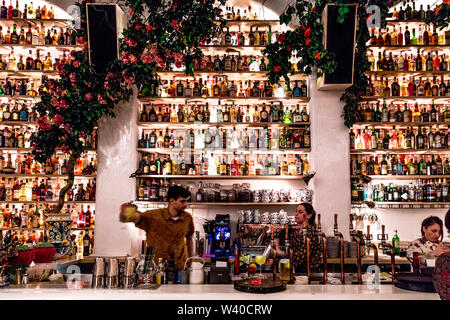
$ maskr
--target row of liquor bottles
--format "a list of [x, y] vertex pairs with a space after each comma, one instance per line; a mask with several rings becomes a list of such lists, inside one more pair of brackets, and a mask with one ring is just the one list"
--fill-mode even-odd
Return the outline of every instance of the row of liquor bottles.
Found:
[[[23, 159], [21, 153], [6, 153], [6, 156], [3, 156], [3, 151], [0, 151], [0, 174], [38, 175], [40, 174], [53, 175], [64, 175], [68, 174], [68, 168], [67, 164], [68, 158], [66, 155], [54, 155], [42, 165], [33, 159], [31, 153], [23, 154]], [[75, 175], [92, 175], [96, 173], [97, 167], [97, 159], [95, 155], [91, 155], [89, 159], [86, 153], [76, 160], [74, 170]]]
[[406, 54], [394, 55], [391, 51], [387, 56], [385, 50], [382, 57], [382, 52], [378, 52], [377, 60], [372, 53], [368, 53], [368, 59], [371, 64], [370, 69], [372, 71], [408, 71], [425, 72], [448, 71], [449, 60], [445, 53], [439, 56], [437, 50], [433, 56], [430, 51], [426, 58], [424, 54], [420, 55], [420, 50], [417, 50], [417, 55], [415, 56], [411, 53], [410, 55]]
[[[243, 56], [237, 55], [225, 54], [224, 56], [216, 55], [213, 59], [211, 55], [205, 55], [201, 63], [196, 63], [194, 66], [194, 71], [219, 72], [254, 72], [267, 71], [267, 64], [265, 56]], [[184, 69], [174, 67], [174, 71], [180, 71]]]
[[154, 148], [195, 149], [202, 150], [215, 149], [227, 149], [227, 148], [244, 150], [253, 149], [273, 150], [284, 149], [298, 149], [311, 147], [311, 141], [309, 128], [294, 129], [294, 128], [287, 129], [286, 127], [282, 129], [272, 128], [257, 129], [247, 128], [243, 130], [237, 130], [230, 128], [221, 128], [220, 130], [216, 126], [215, 130], [211, 128], [203, 130], [196, 130], [192, 129], [188, 130], [182, 129], [170, 130], [166, 128], [164, 136], [162, 129], [157, 136], [156, 130], [152, 130], [149, 134], [142, 130], [142, 134], [137, 146], [139, 148]]
[[[59, 197], [61, 186], [59, 179], [55, 181], [47, 178], [38, 180], [38, 178], [22, 179], [5, 179], [3, 176], [0, 188], [0, 201], [18, 201], [22, 202], [29, 201], [59, 201]], [[84, 183], [78, 183], [65, 194], [65, 201], [95, 201], [96, 185], [95, 179], [90, 179], [84, 188]], [[68, 182], [66, 178], [64, 182]]]
[[[8, 55], [4, 54], [0, 55], [0, 71], [54, 71], [58, 69], [56, 67], [60, 60], [59, 58], [52, 59], [50, 52], [47, 52], [43, 61], [41, 59], [41, 54], [39, 48], [36, 51], [36, 57], [37, 58], [33, 59], [32, 54], [32, 50], [28, 50], [28, 55], [24, 62], [23, 54], [19, 54], [18, 61], [13, 49]], [[61, 59], [66, 60], [65, 53], [64, 53]], [[8, 79], [5, 80], [8, 81]]]
[[414, 77], [410, 77], [409, 81], [404, 77], [401, 82], [395, 77], [391, 79], [381, 77], [379, 82], [375, 76], [373, 83], [371, 78], [369, 78], [369, 82], [365, 92], [367, 96], [372, 96], [388, 98], [391, 97], [450, 97], [450, 78], [445, 85], [444, 77], [442, 76], [438, 84], [437, 79], [435, 75], [432, 82], [426, 77], [424, 81], [421, 76], [417, 79]]
[[4, 80], [1, 80], [0, 85], [0, 97], [19, 96], [28, 96], [33, 97], [38, 96], [42, 93], [42, 89], [40, 85], [41, 81], [36, 80], [31, 78], [32, 79], [14, 79], [10, 80], [8, 78]]
[[238, 32], [230, 32], [228, 27], [219, 35], [217, 37], [213, 37], [210, 41], [201, 41], [200, 44], [202, 46], [210, 45], [225, 46], [267, 46], [268, 44], [275, 43], [279, 34], [277, 31], [273, 33], [270, 26], [259, 28], [258, 26], [254, 26], [255, 30], [254, 31], [252, 25], [249, 32], [240, 31]]
[[282, 102], [274, 104], [272, 101], [270, 105], [260, 104], [241, 106], [233, 104], [229, 105], [227, 104], [221, 105], [220, 100], [218, 105], [210, 105], [207, 103], [204, 105], [193, 104], [177, 105], [159, 105], [157, 110], [155, 105], [144, 105], [141, 111], [139, 118], [139, 122], [157, 122], [190, 123], [198, 122], [211, 123], [296, 123], [309, 122], [309, 115], [305, 106], [300, 109], [299, 103], [295, 107], [283, 106]]
[[24, 4], [23, 10], [20, 10], [19, 5], [19, 0], [16, 0], [16, 4], [14, 8], [11, 0], [9, 6], [6, 7], [5, 0], [3, 0], [2, 5], [0, 8], [0, 19], [54, 19], [55, 13], [53, 7], [47, 8], [46, 4], [43, 4], [42, 8], [38, 5], [36, 9], [33, 5], [33, 2]]
[[[13, 127], [14, 128], [4, 127], [3, 129], [0, 121], [0, 148], [31, 148], [31, 136], [35, 129], [31, 129], [26, 127], [19, 128]], [[92, 134], [82, 135], [81, 139], [83, 143], [86, 148], [92, 148], [96, 149], [97, 140], [96, 137], [96, 131]]]
[[195, 154], [182, 157], [176, 154], [172, 155], [174, 160], [173, 162], [170, 155], [158, 155], [152, 154], [143, 156], [136, 173], [147, 175], [190, 175], [194, 176], [205, 175], [234, 176], [268, 176], [283, 175], [300, 176], [310, 171], [310, 164], [306, 155], [285, 155], [281, 156], [265, 155], [247, 155], [243, 156], [237, 155], [225, 155], [221, 156], [211, 153], [201, 155]]
[[[23, 205], [19, 206], [6, 204], [4, 207], [0, 207], [0, 228], [42, 228], [44, 221], [44, 215], [42, 214], [44, 210], [43, 206]], [[76, 228], [93, 228], [95, 221], [95, 210], [91, 210], [91, 206], [87, 205], [73, 206], [69, 205], [61, 211], [61, 214], [70, 214], [73, 222], [71, 227]]]
[[449, 185], [445, 178], [443, 179], [437, 179], [419, 180], [415, 185], [411, 182], [407, 185], [398, 185], [391, 183], [388, 185], [381, 184], [377, 185], [367, 185], [352, 183], [352, 190], [351, 194], [352, 201], [365, 201], [388, 202], [430, 202], [434, 203], [438, 202], [450, 202]]
[[430, 5], [427, 5], [426, 10], [424, 9], [424, 5], [420, 3], [420, 9], [416, 9], [416, 5], [415, 0], [407, 0], [402, 2], [400, 1], [398, 5], [394, 6], [392, 14], [392, 19], [395, 21], [421, 20], [426, 20], [424, 19], [434, 16], [434, 11], [432, 10]]
[[193, 81], [193, 86], [189, 80], [184, 81], [179, 80], [177, 85], [173, 79], [168, 85], [163, 85], [160, 89], [160, 97], [201, 97], [205, 98], [210, 97], [240, 97], [253, 98], [276, 97], [307, 97], [308, 92], [306, 83], [302, 81], [300, 84], [296, 81], [293, 88], [289, 85], [282, 86], [278, 84], [270, 85], [268, 81], [241, 81], [228, 81], [226, 76], [220, 77], [216, 77], [214, 82], [208, 79], [203, 82], [201, 78], [198, 80]]
[[414, 105], [406, 103], [404, 104], [397, 104], [391, 103], [387, 106], [385, 99], [381, 108], [378, 101], [376, 105], [367, 103], [363, 104], [359, 104], [356, 116], [358, 122], [390, 123], [394, 123], [403, 122], [407, 123], [412, 122], [420, 124], [426, 122], [450, 122], [450, 105], [442, 105], [428, 104], [420, 105], [416, 102]]
[[3, 34], [3, 27], [0, 25], [0, 44], [36, 45], [50, 45], [54, 46], [61, 45], [76, 45], [76, 35], [67, 28], [65, 31], [61, 27], [59, 32], [53, 28], [49, 28], [45, 29], [44, 25], [41, 22], [41, 27], [36, 26], [33, 29], [31, 24], [28, 24], [28, 28], [27, 30], [22, 26], [19, 33], [18, 31], [17, 24], [13, 24], [12, 30], [8, 27], [5, 34]]
[[394, 27], [391, 33], [389, 27], [384, 30], [378, 30], [378, 37], [376, 34], [375, 29], [372, 29], [371, 38], [368, 43], [373, 46], [399, 46], [422, 45], [428, 46], [439, 45], [447, 45], [445, 31], [439, 30], [433, 26], [432, 32], [430, 27], [426, 25], [422, 28], [420, 25], [416, 33], [415, 27], [410, 31], [409, 27], [405, 25], [404, 33], [401, 26], [398, 30]]
[[2, 122], [19, 121], [24, 122], [37, 122], [37, 114], [35, 111], [35, 103], [29, 102], [31, 101], [26, 102], [24, 101], [20, 102], [17, 100], [11, 100], [6, 103], [0, 104], [0, 126]]
[[390, 156], [385, 155], [381, 156], [352, 156], [351, 163], [351, 175], [374, 175], [387, 176], [391, 175], [394, 179], [395, 176], [414, 175], [450, 175], [450, 156], [441, 155], [443, 156], [437, 155], [420, 156], [392, 155]]
[[395, 129], [391, 130], [385, 129], [370, 129], [356, 130], [351, 130], [350, 135], [350, 146], [351, 150], [371, 150], [375, 149], [382, 150], [420, 150], [443, 149], [450, 149], [450, 129], [446, 129], [422, 128], [420, 125], [417, 130], [412, 128], [404, 129]]
[[246, 7], [248, 8], [229, 6], [224, 6], [226, 7], [221, 7], [222, 18], [228, 20], [242, 21], [249, 20], [258, 20], [258, 15], [256, 10], [250, 6]]

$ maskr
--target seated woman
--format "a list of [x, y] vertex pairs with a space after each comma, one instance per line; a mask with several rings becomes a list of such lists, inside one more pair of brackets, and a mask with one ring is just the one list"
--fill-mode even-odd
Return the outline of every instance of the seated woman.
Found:
[[[435, 269], [433, 276], [433, 281], [434, 287], [442, 300], [450, 300], [450, 279], [448, 275], [450, 274], [450, 248], [449, 248], [442, 244], [441, 248], [437, 248], [443, 251], [442, 252], [436, 262]], [[450, 236], [450, 209], [445, 216], [445, 225]]]
[[419, 239], [413, 241], [410, 245], [407, 250], [407, 257], [412, 259], [414, 252], [419, 252], [419, 261], [421, 266], [426, 266], [426, 258], [437, 257], [442, 253], [441, 250], [436, 250], [442, 245], [443, 231], [443, 225], [442, 221], [439, 217], [431, 216], [422, 221], [421, 230], [422, 237]]
[[[307, 253], [306, 242], [303, 238], [303, 226], [307, 227], [307, 234], [311, 240], [310, 245], [310, 262], [311, 270], [317, 269], [322, 262], [321, 257], [321, 247], [318, 234], [316, 230], [315, 221], [316, 212], [314, 210], [312, 205], [308, 203], [303, 203], [297, 206], [295, 217], [296, 224], [289, 231], [288, 237], [293, 250], [294, 268], [296, 272], [306, 272], [307, 268]], [[276, 251], [278, 255], [283, 257], [286, 256], [286, 252], [282, 250], [279, 245], [279, 238], [275, 238]], [[282, 238], [285, 236], [280, 233], [280, 237]]]

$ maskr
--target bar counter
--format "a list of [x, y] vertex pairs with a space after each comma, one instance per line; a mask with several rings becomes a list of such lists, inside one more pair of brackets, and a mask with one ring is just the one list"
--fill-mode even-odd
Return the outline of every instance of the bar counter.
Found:
[[156, 289], [94, 289], [90, 288], [74, 289], [68, 289], [65, 283], [55, 283], [44, 282], [22, 285], [13, 285], [0, 289], [0, 300], [89, 300], [100, 300], [104, 299], [113, 300], [440, 300], [437, 293], [426, 293], [404, 290], [389, 284], [381, 284], [378, 289], [372, 289], [365, 285], [310, 285], [300, 284], [288, 285], [286, 290], [278, 293], [262, 294], [256, 294], [241, 292], [234, 289], [232, 285], [163, 285]]

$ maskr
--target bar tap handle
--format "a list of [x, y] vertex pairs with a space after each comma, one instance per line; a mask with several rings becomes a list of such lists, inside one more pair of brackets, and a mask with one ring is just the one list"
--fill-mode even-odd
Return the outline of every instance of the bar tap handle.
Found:
[[334, 217], [334, 235], [340, 239], [340, 257], [341, 277], [341, 283], [344, 284], [345, 284], [344, 265], [344, 238], [341, 232], [340, 233], [338, 229], [337, 218], [337, 214], [335, 214]]
[[289, 238], [289, 233], [288, 235], [289, 230], [289, 226], [287, 225], [285, 225], [285, 248], [286, 256], [290, 257], [289, 258], [289, 279], [288, 284], [294, 284], [295, 282], [295, 278], [293, 272], [293, 250], [290, 243]]
[[350, 241], [356, 241], [357, 247], [357, 262], [358, 282], [360, 284], [362, 284], [362, 264], [361, 259], [360, 244], [361, 240], [359, 236], [356, 231], [353, 227], [353, 215], [349, 213], [349, 227]]
[[378, 250], [377, 246], [373, 243], [371, 242], [372, 238], [372, 236], [370, 233], [370, 225], [368, 225], [367, 228], [367, 234], [366, 236], [368, 252], [370, 255], [370, 249], [373, 249], [374, 253], [374, 263], [377, 268], [379, 264], [378, 261]]
[[381, 241], [383, 245], [383, 248], [389, 248], [390, 253], [391, 257], [391, 267], [392, 277], [392, 281], [394, 281], [395, 269], [395, 254], [394, 249], [392, 244], [388, 242], [386, 242], [387, 236], [386, 234], [385, 236], [385, 225], [383, 225], [381, 226], [382, 232], [382, 239]]
[[323, 274], [323, 283], [326, 284], [327, 282], [327, 244], [326, 235], [322, 232], [321, 227], [321, 215], [319, 214], [317, 215], [318, 219], [318, 227], [317, 229], [319, 237], [323, 238], [322, 239], [323, 245], [322, 249], [323, 249], [322, 253], [323, 261], [323, 268], [324, 266]]
[[272, 247], [273, 263], [273, 280], [276, 280], [277, 268], [277, 253], [274, 240], [274, 227], [272, 224], [271, 229], [271, 235], [270, 246]]
[[353, 225], [353, 215], [351, 214], [349, 214], [349, 227], [350, 235], [353, 236], [355, 231], [354, 232]]

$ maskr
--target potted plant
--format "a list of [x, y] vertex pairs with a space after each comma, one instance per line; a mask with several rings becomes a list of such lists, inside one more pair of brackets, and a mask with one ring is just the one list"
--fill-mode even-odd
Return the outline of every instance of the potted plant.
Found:
[[33, 248], [26, 245], [20, 244], [18, 244], [17, 247], [18, 255], [10, 259], [9, 262], [10, 265], [30, 265], [34, 258], [34, 252]]
[[56, 252], [56, 249], [51, 243], [47, 242], [40, 242], [35, 245], [34, 246], [34, 260], [32, 260], [36, 263], [48, 263], [52, 262], [52, 260]]

